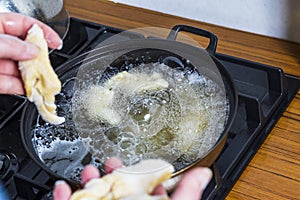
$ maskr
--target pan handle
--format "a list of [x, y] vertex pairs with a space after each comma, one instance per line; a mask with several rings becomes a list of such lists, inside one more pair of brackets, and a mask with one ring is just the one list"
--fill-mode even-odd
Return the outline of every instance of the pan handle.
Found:
[[216, 51], [218, 39], [216, 35], [210, 32], [203, 29], [197, 28], [192, 26], [184, 25], [175, 25], [171, 30], [171, 31], [168, 36], [167, 39], [172, 40], [176, 40], [178, 33], [181, 31], [189, 32], [190, 33], [205, 37], [210, 39], [209, 43], [206, 49], [206, 51], [210, 53], [212, 55], [214, 55]]

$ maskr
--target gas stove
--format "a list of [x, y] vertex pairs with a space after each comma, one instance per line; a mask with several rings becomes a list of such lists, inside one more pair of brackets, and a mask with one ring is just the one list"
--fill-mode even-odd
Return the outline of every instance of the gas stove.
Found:
[[[238, 107], [236, 117], [232, 126], [225, 146], [218, 158], [211, 167], [214, 172], [214, 176], [203, 194], [203, 199], [224, 199], [248, 164], [272, 129], [275, 124], [282, 114], [299, 89], [300, 83], [300, 78], [285, 74], [280, 68], [265, 65], [227, 55], [216, 53], [215, 55], [227, 69], [232, 77], [238, 92]], [[27, 100], [23, 96], [1, 95], [0, 98], [0, 175], [1, 181], [9, 195], [11, 199], [51, 199], [52, 194], [51, 192], [55, 181], [42, 169], [30, 159], [25, 150], [21, 141], [20, 134], [20, 120], [23, 107]], [[110, 37], [123, 31], [123, 30], [77, 19], [71, 17], [69, 30], [64, 40], [64, 48], [60, 51], [54, 51], [49, 55], [54, 69], [71, 59], [94, 48], [101, 42]], [[136, 38], [143, 36], [133, 33], [126, 36]]]

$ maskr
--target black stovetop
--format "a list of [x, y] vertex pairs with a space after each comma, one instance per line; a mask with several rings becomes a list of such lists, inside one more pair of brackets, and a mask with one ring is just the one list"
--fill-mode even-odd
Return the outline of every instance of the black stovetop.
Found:
[[[284, 74], [281, 69], [222, 54], [216, 53], [216, 57], [221, 61], [228, 70], [233, 79], [238, 92], [238, 108], [236, 116], [228, 137], [225, 147], [217, 160], [211, 167], [214, 171], [214, 177], [206, 189], [203, 195], [203, 199], [224, 199], [248, 164], [259, 148], [271, 130], [299, 89], [300, 85], [300, 81], [299, 77], [295, 77]], [[48, 175], [30, 159], [23, 147], [20, 137], [20, 118], [23, 106], [28, 101], [24, 97], [9, 95], [0, 95], [0, 177], [11, 199], [51, 199], [51, 192], [54, 182]], [[98, 44], [111, 36], [121, 32], [122, 30], [115, 28], [71, 18], [69, 31], [64, 40], [64, 48], [60, 51], [55, 51], [50, 54], [52, 65], [56, 68], [67, 61], [77, 56], [94, 48]], [[140, 37], [140, 35], [133, 33], [127, 37]]]

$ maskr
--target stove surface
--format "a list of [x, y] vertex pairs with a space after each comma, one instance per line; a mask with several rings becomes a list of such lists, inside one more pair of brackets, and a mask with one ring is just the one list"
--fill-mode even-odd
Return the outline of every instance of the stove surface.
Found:
[[[206, 189], [203, 195], [203, 199], [224, 199], [248, 164], [259, 148], [299, 89], [300, 81], [299, 77], [295, 77], [284, 74], [281, 69], [222, 54], [217, 53], [215, 55], [228, 70], [233, 79], [238, 92], [238, 108], [236, 117], [232, 126], [225, 146], [222, 152], [216, 161], [211, 167], [214, 171], [214, 177]], [[55, 181], [50, 178], [47, 173], [35, 164], [26, 153], [20, 138], [20, 121], [23, 105], [29, 102], [24, 97], [9, 95], [1, 95], [0, 100], [0, 176], [1, 180], [12, 199], [51, 199], [51, 191]], [[53, 66], [56, 68], [71, 59], [94, 48], [98, 44], [108, 38], [118, 33], [122, 32], [122, 30], [115, 28], [71, 18], [70, 29], [64, 41], [64, 48], [60, 51], [53, 51], [50, 57]], [[127, 37], [138, 38], [142, 36], [138, 34], [133, 33]]]

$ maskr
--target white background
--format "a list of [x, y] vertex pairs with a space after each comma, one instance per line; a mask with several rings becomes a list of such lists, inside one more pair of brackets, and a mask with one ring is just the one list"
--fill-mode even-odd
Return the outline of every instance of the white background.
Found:
[[285, 39], [292, 41], [300, 42], [300, 0], [114, 0], [112, 1], [149, 9], [187, 18], [236, 29], [268, 36]]

